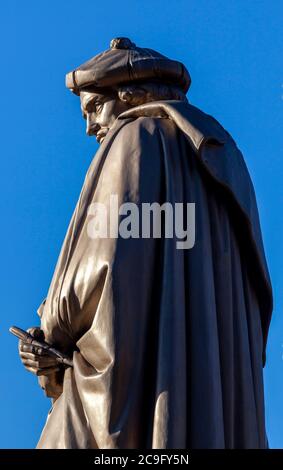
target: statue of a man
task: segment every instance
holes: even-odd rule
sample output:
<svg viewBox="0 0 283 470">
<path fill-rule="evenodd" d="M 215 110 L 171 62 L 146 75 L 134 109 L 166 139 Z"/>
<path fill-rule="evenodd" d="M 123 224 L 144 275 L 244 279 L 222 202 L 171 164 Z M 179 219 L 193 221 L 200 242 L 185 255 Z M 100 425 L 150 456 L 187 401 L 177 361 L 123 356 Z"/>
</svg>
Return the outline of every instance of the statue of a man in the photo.
<svg viewBox="0 0 283 470">
<path fill-rule="evenodd" d="M 73 358 L 73 367 L 58 367 L 58 363 L 43 351 L 26 343 L 20 342 L 20 354 L 25 367 L 39 376 L 40 385 L 54 401 L 37 448 L 267 448 L 265 427 L 263 381 L 266 342 L 272 307 L 272 293 L 263 247 L 254 190 L 242 156 L 232 138 L 217 121 L 187 102 L 186 94 L 190 85 L 190 76 L 184 65 L 152 50 L 136 47 L 128 38 L 117 38 L 111 41 L 110 49 L 96 56 L 66 76 L 67 87 L 80 97 L 82 113 L 87 122 L 87 134 L 95 136 L 101 145 L 89 169 L 64 241 L 47 297 L 38 310 L 42 325 L 31 332 Z M 115 235 L 91 236 L 91 225 L 101 224 L 102 218 L 95 216 L 97 207 L 110 208 L 111 196 L 115 196 L 120 204 L 134 204 L 139 210 L 145 204 L 173 205 L 195 204 L 195 239 L 190 249 L 178 249 L 176 232 L 168 236 L 163 216 L 160 236 Z"/>
</svg>

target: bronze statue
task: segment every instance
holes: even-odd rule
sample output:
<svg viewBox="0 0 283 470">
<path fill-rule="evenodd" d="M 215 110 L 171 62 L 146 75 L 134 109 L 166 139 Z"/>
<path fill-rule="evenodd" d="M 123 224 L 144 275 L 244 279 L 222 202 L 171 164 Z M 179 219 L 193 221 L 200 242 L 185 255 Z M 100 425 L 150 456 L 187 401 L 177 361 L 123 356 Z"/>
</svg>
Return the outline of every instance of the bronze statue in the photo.
<svg viewBox="0 0 283 470">
<path fill-rule="evenodd" d="M 73 360 L 73 368 L 60 364 L 43 349 L 24 341 L 20 342 L 20 356 L 26 368 L 38 375 L 41 388 L 54 400 L 37 448 L 267 448 L 265 427 L 262 367 L 265 362 L 265 351 L 272 306 L 272 292 L 262 241 L 254 190 L 242 156 L 232 138 L 217 121 L 190 104 L 186 97 L 191 79 L 185 66 L 152 50 L 136 47 L 127 37 L 111 40 L 110 48 L 68 74 L 66 80 L 67 88 L 80 97 L 82 113 L 87 122 L 87 134 L 95 136 L 101 145 L 87 173 L 83 187 L 68 229 L 47 296 L 38 311 L 41 321 L 41 327 L 28 330 L 36 338 L 45 341 Z M 163 224 L 161 237 L 109 236 L 92 238 L 88 229 L 93 214 L 90 209 L 96 203 L 108 208 L 110 195 L 116 195 L 119 203 L 134 203 L 139 209 L 142 204 L 185 203 L 195 204 L 195 239 L 191 249 L 177 249 L 176 234 L 167 238 Z"/>
</svg>

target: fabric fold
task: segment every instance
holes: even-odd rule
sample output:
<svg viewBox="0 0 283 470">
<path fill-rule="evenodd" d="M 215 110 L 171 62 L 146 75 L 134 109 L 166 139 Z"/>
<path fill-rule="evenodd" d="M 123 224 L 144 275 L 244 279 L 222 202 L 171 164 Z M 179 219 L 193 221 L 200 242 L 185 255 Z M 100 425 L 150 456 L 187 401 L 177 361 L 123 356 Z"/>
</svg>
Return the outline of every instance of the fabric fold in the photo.
<svg viewBox="0 0 283 470">
<path fill-rule="evenodd" d="M 66 351 L 74 351 L 74 368 L 65 372 L 62 396 L 55 402 L 37 448 L 266 448 L 262 371 L 262 359 L 270 316 L 271 290 L 262 246 L 254 196 L 246 167 L 240 162 L 242 185 L 235 193 L 235 181 L 219 180 L 212 175 L 209 165 L 214 165 L 218 172 L 231 151 L 235 151 L 234 158 L 242 158 L 227 134 L 209 121 L 200 127 L 188 116 L 195 112 L 186 103 L 165 102 L 161 115 L 159 102 L 120 116 L 102 144 L 87 174 L 83 188 L 66 236 L 44 307 L 41 311 L 41 326 L 48 341 Z M 91 220 L 89 204 L 102 203 L 109 209 L 111 193 L 117 195 L 119 202 L 134 202 L 140 210 L 143 203 L 195 203 L 196 235 L 194 248 L 187 250 L 176 249 L 177 236 L 156 238 L 90 238 L 87 226 Z M 255 275 L 245 253 L 252 245 L 258 269 Z M 219 145 L 201 142 L 200 134 L 223 140 Z M 197 134 L 186 137 L 193 127 L 198 129 L 199 150 L 192 144 Z M 251 210 L 248 215 L 245 197 L 249 198 Z M 244 224 L 248 237 L 243 241 L 242 230 Z M 241 189 L 249 188 L 249 195 L 241 194 Z M 181 114 L 187 130 L 179 123 Z M 204 164 L 204 158 L 210 158 L 210 163 Z M 265 309 L 260 302 L 264 295 Z"/>
</svg>

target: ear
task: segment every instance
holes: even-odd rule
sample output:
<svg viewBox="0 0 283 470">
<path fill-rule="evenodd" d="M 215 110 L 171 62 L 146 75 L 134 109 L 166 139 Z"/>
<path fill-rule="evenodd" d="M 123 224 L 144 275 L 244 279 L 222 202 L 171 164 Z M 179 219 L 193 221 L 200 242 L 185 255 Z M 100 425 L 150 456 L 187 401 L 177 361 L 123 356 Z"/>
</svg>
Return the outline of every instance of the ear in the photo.
<svg viewBox="0 0 283 470">
<path fill-rule="evenodd" d="M 119 90 L 118 92 L 118 96 L 121 101 L 124 102 L 131 104 L 133 100 L 133 91 L 128 89 L 124 89 L 126 90 Z"/>
</svg>

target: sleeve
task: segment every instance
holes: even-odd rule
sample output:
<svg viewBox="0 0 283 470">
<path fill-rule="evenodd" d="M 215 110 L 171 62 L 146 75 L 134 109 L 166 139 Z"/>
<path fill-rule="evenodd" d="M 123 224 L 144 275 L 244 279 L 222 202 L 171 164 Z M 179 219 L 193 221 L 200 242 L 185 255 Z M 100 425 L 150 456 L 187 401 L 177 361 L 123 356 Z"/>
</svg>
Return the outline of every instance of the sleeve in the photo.
<svg viewBox="0 0 283 470">
<path fill-rule="evenodd" d="M 129 263 L 136 259 L 138 252 L 143 252 L 145 245 L 142 240 L 124 240 L 119 233 L 113 237 L 111 232 L 113 226 L 109 219 L 115 209 L 115 204 L 128 203 L 140 204 L 145 198 L 149 202 L 158 200 L 160 196 L 161 163 L 159 134 L 154 118 L 139 118 L 125 125 L 118 133 L 109 147 L 100 154 L 93 172 L 88 172 L 76 210 L 70 235 L 74 240 L 66 240 L 70 248 L 67 256 L 63 256 L 64 264 L 59 266 L 52 282 L 44 308 L 40 307 L 41 325 L 47 341 L 53 344 L 64 352 L 75 350 L 78 342 L 89 330 L 95 328 L 102 323 L 107 334 L 107 324 L 105 311 L 109 310 L 114 314 L 116 301 L 113 297 L 116 281 L 113 277 L 113 269 L 124 271 L 119 274 L 123 286 L 119 287 L 125 296 L 129 286 L 125 284 L 128 273 L 132 273 L 133 267 L 129 268 Z M 104 235 L 97 237 L 93 237 L 92 228 L 98 223 Z M 102 207 L 106 214 L 106 218 L 96 209 Z M 148 175 L 154 175 L 154 184 Z"/>
<path fill-rule="evenodd" d="M 46 298 L 45 298 L 40 305 L 37 310 L 37 313 L 40 318 L 42 317 L 43 312 L 46 301 Z"/>
</svg>

